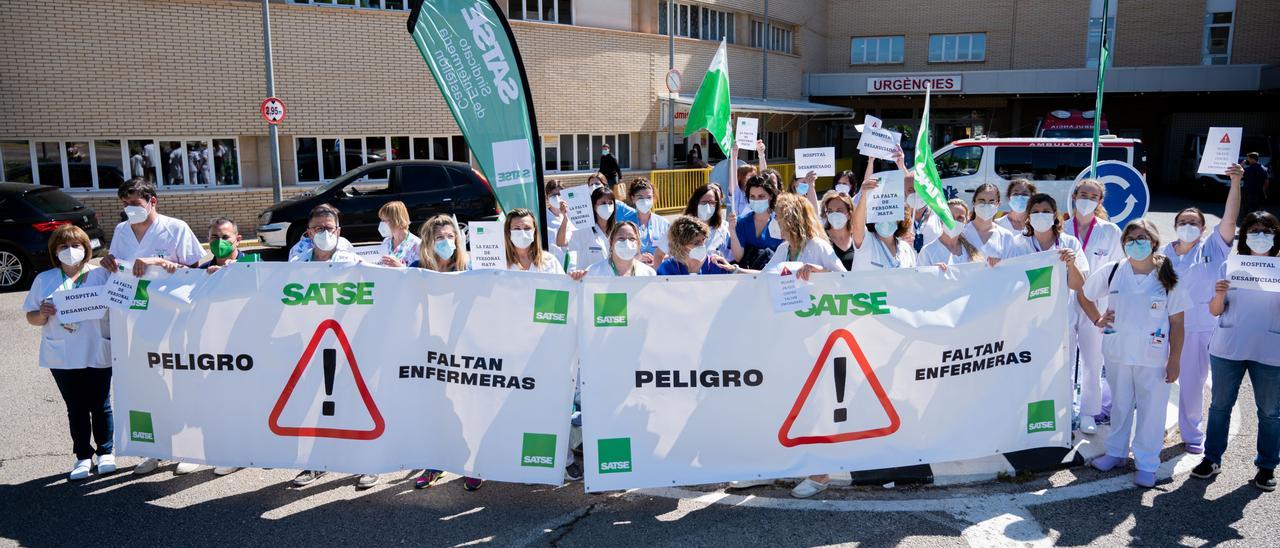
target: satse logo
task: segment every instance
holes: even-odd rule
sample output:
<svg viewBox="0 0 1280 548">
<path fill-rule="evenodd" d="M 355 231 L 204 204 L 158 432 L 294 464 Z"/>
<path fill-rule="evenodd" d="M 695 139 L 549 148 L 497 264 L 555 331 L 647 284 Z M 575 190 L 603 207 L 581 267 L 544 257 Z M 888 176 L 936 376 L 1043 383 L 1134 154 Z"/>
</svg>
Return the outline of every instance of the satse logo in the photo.
<svg viewBox="0 0 1280 548">
<path fill-rule="evenodd" d="M 599 460 L 599 474 L 632 472 L 630 437 L 624 438 L 600 439 L 597 445 Z"/>
<path fill-rule="evenodd" d="M 151 414 L 148 412 L 130 410 L 129 414 L 130 436 L 130 440 L 139 442 L 154 443 L 155 439 Z"/>
<path fill-rule="evenodd" d="M 563 291 L 537 289 L 535 295 L 533 321 L 537 323 L 560 324 L 566 324 L 569 298 L 569 292 Z"/>
<path fill-rule="evenodd" d="M 1050 266 L 1026 271 L 1027 278 L 1030 285 L 1028 297 L 1028 300 L 1032 300 L 1051 296 L 1051 291 L 1053 267 Z"/>
<path fill-rule="evenodd" d="M 503 104 L 508 104 L 519 97 L 520 89 L 515 80 L 507 76 L 512 69 L 498 40 L 491 21 L 478 5 L 462 10 L 462 15 L 472 33 L 472 37 L 478 49 L 483 52 L 483 56 L 486 66 L 492 76 L 492 80 L 498 91 L 498 95 Z"/>
<path fill-rule="evenodd" d="M 552 434 L 532 433 L 523 433 L 521 466 L 528 467 L 540 467 L 555 468 L 555 456 L 556 436 Z"/>
<path fill-rule="evenodd" d="M 297 283 L 286 284 L 282 289 L 283 294 L 282 303 L 288 306 L 316 304 L 323 305 L 339 304 L 344 305 L 370 305 L 374 303 L 373 292 L 375 286 L 374 282 L 343 282 L 339 283 L 313 283 L 305 285 Z"/>
<path fill-rule="evenodd" d="M 130 309 L 133 310 L 147 310 L 149 306 L 149 296 L 148 289 L 150 281 L 148 280 L 139 280 L 137 284 L 134 297 Z"/>
<path fill-rule="evenodd" d="M 1027 432 L 1032 433 L 1050 431 L 1056 431 L 1055 405 L 1053 400 L 1043 400 L 1040 401 L 1028 403 L 1027 414 L 1028 421 L 1027 426 Z"/>
<path fill-rule="evenodd" d="M 496 180 L 499 187 L 504 187 L 523 184 L 530 184 L 534 182 L 533 159 L 528 139 L 515 139 L 506 141 L 494 142 L 492 148 L 494 167 L 497 174 Z"/>
<path fill-rule="evenodd" d="M 627 297 L 626 293 L 600 293 L 594 295 L 594 315 L 596 327 L 626 327 L 628 324 Z"/>
</svg>

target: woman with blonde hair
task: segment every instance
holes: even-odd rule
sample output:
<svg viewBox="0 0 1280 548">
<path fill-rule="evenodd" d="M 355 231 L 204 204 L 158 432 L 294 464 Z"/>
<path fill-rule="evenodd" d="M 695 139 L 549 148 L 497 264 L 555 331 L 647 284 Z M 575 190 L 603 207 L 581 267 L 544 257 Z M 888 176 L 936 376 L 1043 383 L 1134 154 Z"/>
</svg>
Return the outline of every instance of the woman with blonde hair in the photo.
<svg viewBox="0 0 1280 548">
<path fill-rule="evenodd" d="M 730 263 L 723 256 L 709 253 L 707 245 L 711 230 L 706 223 L 694 217 L 680 215 L 671 225 L 668 235 L 670 254 L 659 266 L 656 270 L 657 275 L 722 274 L 729 274 L 742 272 L 749 273 L 758 271 L 744 269 Z"/>
<path fill-rule="evenodd" d="M 418 260 L 409 266 L 440 272 L 462 272 L 470 269 L 470 262 L 461 231 L 451 216 L 440 214 L 429 219 L 421 226 L 420 235 L 423 243 L 420 247 Z"/>
<path fill-rule="evenodd" d="M 410 221 L 407 208 L 402 201 L 392 201 L 383 205 L 378 212 L 379 219 L 378 232 L 384 237 L 379 264 L 392 267 L 404 267 L 411 263 L 418 258 L 421 239 L 409 231 Z"/>
<path fill-rule="evenodd" d="M 504 224 L 506 257 L 508 270 L 557 274 L 564 274 L 563 268 L 552 253 L 542 249 L 539 231 L 533 213 L 527 209 L 517 208 L 509 211 Z"/>
<path fill-rule="evenodd" d="M 821 203 L 823 225 L 826 230 L 828 240 L 834 252 L 844 266 L 846 270 L 852 269 L 855 255 L 855 250 L 850 222 L 850 215 L 854 208 L 853 202 L 848 193 L 832 190 L 825 194 Z"/>
<path fill-rule="evenodd" d="M 775 216 L 784 240 L 777 249 L 763 271 L 769 273 L 779 273 L 785 268 L 791 270 L 799 279 L 808 280 L 810 273 L 831 271 L 842 272 L 847 270 L 836 255 L 813 209 L 807 196 L 794 193 L 785 193 L 777 197 L 775 204 Z"/>
<path fill-rule="evenodd" d="M 921 250 L 918 256 L 918 263 L 923 266 L 928 265 L 936 265 L 944 267 L 950 265 L 985 261 L 985 256 L 978 248 L 964 233 L 967 225 L 961 220 L 970 218 L 970 211 L 965 201 L 957 198 L 949 200 L 947 204 L 953 217 L 956 221 L 955 227 L 951 229 L 945 229 L 939 238 L 925 245 Z"/>
</svg>

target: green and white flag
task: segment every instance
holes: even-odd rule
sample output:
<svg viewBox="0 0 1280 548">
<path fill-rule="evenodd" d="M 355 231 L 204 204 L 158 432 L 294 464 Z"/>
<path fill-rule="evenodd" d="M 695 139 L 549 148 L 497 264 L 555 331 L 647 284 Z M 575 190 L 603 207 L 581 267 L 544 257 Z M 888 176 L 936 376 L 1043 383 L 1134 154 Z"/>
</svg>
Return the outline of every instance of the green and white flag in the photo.
<svg viewBox="0 0 1280 548">
<path fill-rule="evenodd" d="M 1109 1 L 1104 1 L 1101 27 L 1097 85 L 1094 114 L 1093 137 L 1091 152 L 1090 178 L 1096 178 L 1099 151 L 1100 125 L 1102 118 L 1103 94 L 1106 69 L 1109 61 L 1109 50 L 1107 46 L 1107 26 Z"/>
<path fill-rule="evenodd" d="M 947 205 L 947 198 L 940 181 L 930 144 L 929 130 L 930 126 L 930 85 L 926 89 L 926 104 L 916 143 L 913 172 L 914 176 L 914 189 L 921 197 L 924 202 L 939 218 L 948 229 L 954 228 L 955 222 Z"/>
<path fill-rule="evenodd" d="M 684 135 L 689 136 L 697 131 L 705 129 L 714 137 L 722 152 L 727 155 L 731 152 L 734 145 L 734 133 L 731 122 L 730 87 L 727 64 L 726 44 L 723 39 L 700 86 L 690 110 Z"/>
</svg>

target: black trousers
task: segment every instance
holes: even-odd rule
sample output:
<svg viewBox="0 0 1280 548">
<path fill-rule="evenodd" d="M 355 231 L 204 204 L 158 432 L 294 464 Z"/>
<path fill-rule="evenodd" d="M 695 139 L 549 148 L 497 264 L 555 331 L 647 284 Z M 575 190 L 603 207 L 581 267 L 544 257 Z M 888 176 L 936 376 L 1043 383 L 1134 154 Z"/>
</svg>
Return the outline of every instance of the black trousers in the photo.
<svg viewBox="0 0 1280 548">
<path fill-rule="evenodd" d="M 113 452 L 113 416 L 110 399 L 112 368 L 83 368 L 79 369 L 52 369 L 51 372 L 66 405 L 70 432 L 73 444 L 73 449 L 77 459 L 88 459 L 95 455 L 105 455 Z M 91 434 L 97 446 L 96 452 L 90 438 Z"/>
</svg>

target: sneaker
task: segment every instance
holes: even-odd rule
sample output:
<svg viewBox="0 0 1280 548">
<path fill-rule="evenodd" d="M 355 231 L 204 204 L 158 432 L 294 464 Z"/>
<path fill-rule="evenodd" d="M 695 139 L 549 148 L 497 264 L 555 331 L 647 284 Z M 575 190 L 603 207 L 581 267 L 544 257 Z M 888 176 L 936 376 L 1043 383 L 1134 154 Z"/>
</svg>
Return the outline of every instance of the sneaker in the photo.
<svg viewBox="0 0 1280 548">
<path fill-rule="evenodd" d="M 565 468 L 565 477 L 567 481 L 578 481 L 583 479 L 583 468 L 580 462 L 576 461 Z"/>
<path fill-rule="evenodd" d="M 93 464 L 91 459 L 78 459 L 75 463 L 68 477 L 69 481 L 79 481 L 88 478 Z"/>
<path fill-rule="evenodd" d="M 1275 491 L 1277 485 L 1273 469 L 1259 469 L 1257 474 L 1252 482 L 1254 486 L 1264 491 L 1270 492 Z"/>
<path fill-rule="evenodd" d="M 1081 415 L 1080 420 L 1079 431 L 1084 434 L 1095 434 L 1097 431 L 1097 425 L 1094 417 L 1090 415 Z"/>
<path fill-rule="evenodd" d="M 808 498 L 828 489 L 828 483 L 821 483 L 807 477 L 804 481 L 798 484 L 792 489 L 791 494 L 794 498 Z"/>
<path fill-rule="evenodd" d="M 133 468 L 132 473 L 136 475 L 143 475 L 152 473 L 160 466 L 162 462 L 160 459 L 152 458 L 147 458 Z"/>
<path fill-rule="evenodd" d="M 106 454 L 98 456 L 97 470 L 98 474 L 109 474 L 114 472 L 117 470 L 117 466 L 115 458 L 113 454 Z"/>
<path fill-rule="evenodd" d="M 357 485 L 357 488 L 362 489 L 367 489 L 376 485 L 379 481 L 379 476 L 374 474 L 364 474 L 359 477 Z"/>
<path fill-rule="evenodd" d="M 426 469 L 422 474 L 415 479 L 414 485 L 416 489 L 422 489 L 430 487 L 439 481 L 443 476 L 443 472 L 438 470 Z"/>
<path fill-rule="evenodd" d="M 241 467 L 231 467 L 223 466 L 221 467 L 214 467 L 213 473 L 217 476 L 225 476 L 233 473 L 241 469 Z"/>
<path fill-rule="evenodd" d="M 1155 486 L 1156 482 L 1156 477 L 1154 472 L 1142 471 L 1140 470 L 1135 472 L 1133 481 L 1135 485 L 1146 488 L 1151 488 Z"/>
<path fill-rule="evenodd" d="M 483 480 L 478 478 L 464 477 L 464 489 L 467 491 L 475 491 L 479 490 L 483 483 Z"/>
<path fill-rule="evenodd" d="M 304 470 L 295 477 L 293 481 L 293 484 L 298 487 L 302 487 L 308 485 L 323 476 L 325 473 L 324 471 Z"/>
<path fill-rule="evenodd" d="M 1091 466 L 1096 469 L 1103 472 L 1109 471 L 1120 465 L 1124 464 L 1126 459 L 1109 455 L 1103 455 L 1103 456 L 1096 458 L 1091 462 Z"/>
<path fill-rule="evenodd" d="M 1208 479 L 1220 473 L 1221 469 L 1220 465 L 1206 458 L 1204 458 L 1190 473 L 1191 476 L 1201 479 Z"/>
<path fill-rule="evenodd" d="M 742 489 L 760 486 L 772 485 L 775 482 L 771 479 L 761 479 L 759 480 L 738 480 L 729 482 L 727 489 Z"/>
<path fill-rule="evenodd" d="M 201 465 L 194 463 L 179 462 L 176 467 L 175 472 L 176 475 L 184 475 L 192 473 L 199 469 Z"/>
</svg>

